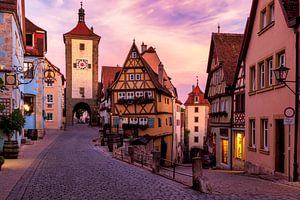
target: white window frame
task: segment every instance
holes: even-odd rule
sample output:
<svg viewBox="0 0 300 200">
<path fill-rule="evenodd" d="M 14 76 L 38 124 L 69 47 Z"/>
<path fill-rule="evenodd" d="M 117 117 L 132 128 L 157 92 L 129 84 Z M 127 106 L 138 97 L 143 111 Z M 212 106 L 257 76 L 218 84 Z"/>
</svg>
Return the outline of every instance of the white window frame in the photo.
<svg viewBox="0 0 300 200">
<path fill-rule="evenodd" d="M 46 82 L 46 87 L 53 87 L 54 85 L 54 81 L 52 80 Z"/>
<path fill-rule="evenodd" d="M 135 93 L 135 97 L 140 98 L 138 97 L 143 97 L 144 96 L 144 92 L 142 91 L 138 91 L 136 92 Z"/>
<path fill-rule="evenodd" d="M 269 141 L 268 134 L 268 121 L 267 119 L 263 119 L 261 120 L 262 124 L 263 128 L 262 126 L 263 136 L 263 149 L 267 151 L 268 151 L 268 139 Z"/>
<path fill-rule="evenodd" d="M 278 68 L 279 67 L 282 65 L 285 66 L 285 53 L 281 53 L 278 55 L 279 61 L 278 59 L 279 63 L 277 64 L 279 64 Z"/>
<path fill-rule="evenodd" d="M 265 65 L 266 64 L 262 63 L 259 65 L 260 71 L 260 88 L 265 88 Z"/>
<path fill-rule="evenodd" d="M 46 117 L 47 121 L 54 121 L 54 114 L 51 112 L 49 112 L 45 115 L 47 115 L 47 119 Z M 51 119 L 49 119 L 49 116 L 51 116 Z"/>
<path fill-rule="evenodd" d="M 273 85 L 273 61 L 274 60 L 270 59 L 268 61 L 268 82 L 269 86 Z"/>
<path fill-rule="evenodd" d="M 134 99 L 135 95 L 134 97 L 134 92 L 127 92 L 126 96 L 127 94 L 127 99 Z"/>
<path fill-rule="evenodd" d="M 126 92 L 118 92 L 118 99 L 126 99 Z"/>
<path fill-rule="evenodd" d="M 148 123 L 148 118 L 139 118 L 139 125 L 147 125 Z"/>
<path fill-rule="evenodd" d="M 194 102 L 197 103 L 199 102 L 199 97 L 197 96 L 194 97 Z"/>
<path fill-rule="evenodd" d="M 135 74 L 135 80 L 141 80 L 141 74 Z"/>
<path fill-rule="evenodd" d="M 47 104 L 53 104 L 54 100 L 53 94 L 47 94 L 46 98 L 47 96 Z M 50 101 L 49 102 L 49 100 L 50 100 Z"/>
<path fill-rule="evenodd" d="M 135 80 L 135 78 L 134 74 L 129 74 L 129 80 L 131 81 Z"/>
<path fill-rule="evenodd" d="M 270 22 L 276 21 L 275 20 L 275 6 L 273 2 L 269 7 L 270 15 Z"/>
<path fill-rule="evenodd" d="M 137 52 L 132 52 L 132 58 L 135 58 L 133 59 L 137 58 Z"/>
<path fill-rule="evenodd" d="M 145 91 L 144 94 L 145 98 L 147 96 L 148 98 L 152 98 L 153 96 L 153 95 L 152 91 Z M 148 95 L 146 95 L 146 94 L 147 94 Z"/>
<path fill-rule="evenodd" d="M 261 10 L 261 29 L 264 29 L 267 25 L 267 11 L 265 8 L 262 12 Z"/>
<path fill-rule="evenodd" d="M 251 87 L 252 91 L 255 91 L 256 89 L 256 68 L 255 67 L 251 67 L 250 70 L 251 74 L 250 72 L 251 78 Z"/>
<path fill-rule="evenodd" d="M 254 148 L 255 148 L 255 144 L 256 146 L 255 141 L 255 135 L 256 137 L 255 132 L 255 120 L 253 119 L 254 120 L 250 120 L 250 126 L 251 130 L 250 128 L 251 136 L 251 147 Z"/>
</svg>

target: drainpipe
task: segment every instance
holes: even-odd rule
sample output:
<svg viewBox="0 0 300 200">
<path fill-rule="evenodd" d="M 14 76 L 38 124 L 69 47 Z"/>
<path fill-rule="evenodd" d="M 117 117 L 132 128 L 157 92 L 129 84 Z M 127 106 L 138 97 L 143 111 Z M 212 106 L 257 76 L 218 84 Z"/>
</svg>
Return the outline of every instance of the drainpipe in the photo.
<svg viewBox="0 0 300 200">
<path fill-rule="evenodd" d="M 293 181 L 297 181 L 298 177 L 298 162 L 297 164 L 298 158 L 298 130 L 299 106 L 298 97 L 299 99 L 299 35 L 298 26 L 299 25 L 295 26 L 294 30 L 296 42 L 295 47 L 296 58 L 296 62 L 295 81 L 296 79 L 295 90 L 296 93 L 295 98 L 295 122 L 294 129 L 295 134 L 294 143 L 294 152 L 293 175 Z"/>
<path fill-rule="evenodd" d="M 232 153 L 233 147 L 233 140 L 232 136 L 233 136 L 232 132 L 234 131 L 232 131 L 233 125 L 233 121 L 234 105 L 234 92 L 233 87 L 230 87 L 229 93 L 230 91 L 231 95 L 231 107 L 230 122 L 230 170 L 234 169 L 233 168 L 233 151 Z"/>
</svg>

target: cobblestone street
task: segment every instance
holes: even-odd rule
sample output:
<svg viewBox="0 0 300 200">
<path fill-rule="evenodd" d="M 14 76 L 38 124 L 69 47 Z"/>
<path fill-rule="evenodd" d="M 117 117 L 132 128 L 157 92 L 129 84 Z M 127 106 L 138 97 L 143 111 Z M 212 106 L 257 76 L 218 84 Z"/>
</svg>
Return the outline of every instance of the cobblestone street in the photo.
<svg viewBox="0 0 300 200">
<path fill-rule="evenodd" d="M 7 199 L 96 199 L 299 199 L 300 194 L 300 190 L 295 188 L 255 178 L 237 175 L 233 173 L 229 173 L 225 176 L 221 175 L 214 171 L 210 171 L 209 179 L 219 191 L 212 194 L 202 194 L 192 190 L 187 187 L 152 173 L 146 170 L 123 162 L 110 157 L 110 155 L 99 151 L 93 146 L 91 142 L 97 135 L 97 130 L 83 125 L 81 126 L 75 126 L 60 134 L 51 144 L 42 151 L 16 184 L 8 195 Z M 5 199 L 6 197 L 2 195 L 2 188 L 0 188 L 0 199 Z M 0 182 L 6 178 L 1 176 Z"/>
</svg>

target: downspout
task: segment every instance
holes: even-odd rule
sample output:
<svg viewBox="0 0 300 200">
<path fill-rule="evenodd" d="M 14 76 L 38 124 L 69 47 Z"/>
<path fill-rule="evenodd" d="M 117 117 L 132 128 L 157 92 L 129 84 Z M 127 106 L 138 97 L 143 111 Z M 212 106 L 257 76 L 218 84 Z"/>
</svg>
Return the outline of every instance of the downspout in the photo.
<svg viewBox="0 0 300 200">
<path fill-rule="evenodd" d="M 299 104 L 298 100 L 299 96 L 299 35 L 298 26 L 297 24 L 294 28 L 295 37 L 296 41 L 295 48 L 296 58 L 295 81 L 296 79 L 295 90 L 296 93 L 295 98 L 295 122 L 294 129 L 295 134 L 294 143 L 294 152 L 293 175 L 293 181 L 297 181 L 298 179 L 298 162 L 297 164 L 298 158 L 298 127 L 299 109 Z"/>
<path fill-rule="evenodd" d="M 174 162 L 175 162 L 174 157 L 174 151 L 173 153 L 174 149 L 174 138 L 175 140 L 174 133 L 175 135 L 174 126 L 175 128 L 174 124 L 174 121 L 176 117 L 176 112 L 174 112 L 174 108 L 175 98 L 173 96 L 172 94 L 172 120 L 169 121 L 172 121 L 172 140 L 171 155 L 171 161 Z"/>
<path fill-rule="evenodd" d="M 233 147 L 233 139 L 232 137 L 233 133 L 232 135 L 233 119 L 234 103 L 234 92 L 233 87 L 230 87 L 229 93 L 230 91 L 231 95 L 231 107 L 230 122 L 230 170 L 234 169 L 233 168 L 233 151 L 232 153 Z"/>
</svg>

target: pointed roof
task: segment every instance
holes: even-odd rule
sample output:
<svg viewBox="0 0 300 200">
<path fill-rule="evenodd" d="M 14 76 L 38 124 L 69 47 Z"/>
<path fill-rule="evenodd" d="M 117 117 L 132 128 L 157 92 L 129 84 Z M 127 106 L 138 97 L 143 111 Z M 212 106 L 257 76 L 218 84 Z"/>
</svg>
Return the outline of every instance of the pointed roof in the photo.
<svg viewBox="0 0 300 200">
<path fill-rule="evenodd" d="M 135 40 L 134 40 L 132 45 L 123 65 L 123 71 L 125 67 L 126 69 L 126 64 L 128 59 L 129 60 L 132 53 L 132 52 L 136 52 L 138 57 L 137 59 L 140 59 L 142 63 L 149 75 L 155 87 L 160 91 L 168 95 L 172 96 L 171 92 L 164 86 L 163 86 L 159 83 L 158 76 L 155 72 L 146 61 L 142 56 L 139 51 L 135 43 Z M 121 74 L 122 73 L 120 73 L 117 79 L 117 80 L 120 78 Z"/>
<path fill-rule="evenodd" d="M 86 24 L 85 23 L 85 18 L 84 20 L 85 13 L 84 9 L 82 7 L 82 2 L 81 4 L 81 8 L 79 9 L 78 16 L 79 19 L 77 25 L 72 30 L 68 32 L 63 35 L 65 42 L 65 37 L 68 36 L 83 36 L 94 37 L 98 39 L 102 38 L 101 37 L 93 32 L 93 29 L 88 28 Z"/>
<path fill-rule="evenodd" d="M 122 70 L 122 66 L 121 68 L 118 64 L 117 66 L 102 66 L 101 75 L 101 82 L 103 90 L 104 95 L 106 94 L 107 90 L 112 84 L 115 80 L 116 74 Z"/>
<path fill-rule="evenodd" d="M 62 85 L 64 85 L 64 81 L 66 80 L 63 74 L 61 73 L 60 68 L 59 68 L 53 64 L 45 57 L 45 61 L 48 63 L 48 67 L 50 67 L 61 76 L 62 81 Z"/>
<path fill-rule="evenodd" d="M 197 83 L 196 87 L 193 87 L 192 92 L 188 94 L 188 97 L 184 104 L 185 106 L 194 105 L 205 105 L 209 106 L 210 105 L 208 101 L 209 100 L 204 99 L 204 94 L 200 88 L 198 84 Z M 195 96 L 198 96 L 198 102 L 193 101 L 195 100 Z"/>
<path fill-rule="evenodd" d="M 38 26 L 36 25 L 27 18 L 25 18 L 26 33 L 33 33 L 39 31 L 46 32 L 44 33 L 48 32 Z"/>
<path fill-rule="evenodd" d="M 214 53 L 216 53 L 217 56 L 221 66 L 222 66 L 224 74 L 224 77 L 227 85 L 230 86 L 233 84 L 234 76 L 242 44 L 244 34 L 222 33 L 212 33 L 210 50 L 207 68 L 207 73 L 211 73 L 211 66 Z"/>
</svg>

